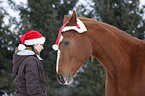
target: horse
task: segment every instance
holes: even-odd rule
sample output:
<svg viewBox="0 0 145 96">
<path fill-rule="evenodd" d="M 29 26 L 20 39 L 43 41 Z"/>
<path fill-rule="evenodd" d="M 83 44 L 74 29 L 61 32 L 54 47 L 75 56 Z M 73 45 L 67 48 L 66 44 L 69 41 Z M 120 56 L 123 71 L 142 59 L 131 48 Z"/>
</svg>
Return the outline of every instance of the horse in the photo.
<svg viewBox="0 0 145 96">
<path fill-rule="evenodd" d="M 58 80 L 60 84 L 65 85 L 71 84 L 73 82 L 73 78 L 76 73 L 85 62 L 92 56 L 96 58 L 103 66 L 105 69 L 106 73 L 106 77 L 105 90 L 106 96 L 145 96 L 145 42 L 142 40 L 138 39 L 115 27 L 106 23 L 102 22 L 96 20 L 83 17 L 77 17 L 75 11 L 73 11 L 72 15 L 69 19 L 69 17 L 65 15 L 63 20 L 64 24 L 61 28 L 56 44 L 58 48 L 56 49 L 57 51 L 57 56 L 56 75 Z M 78 24 L 78 21 L 81 21 L 81 24 Z"/>
</svg>

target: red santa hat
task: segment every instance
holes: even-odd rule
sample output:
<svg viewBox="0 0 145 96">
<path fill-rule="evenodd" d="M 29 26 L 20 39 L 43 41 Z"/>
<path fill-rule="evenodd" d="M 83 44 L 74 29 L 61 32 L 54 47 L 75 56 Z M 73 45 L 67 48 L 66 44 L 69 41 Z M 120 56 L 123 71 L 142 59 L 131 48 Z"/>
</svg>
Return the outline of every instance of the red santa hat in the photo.
<svg viewBox="0 0 145 96">
<path fill-rule="evenodd" d="M 19 44 L 19 46 L 18 46 L 18 50 L 24 50 L 27 47 L 25 45 L 44 44 L 45 41 L 45 37 L 42 36 L 39 32 L 36 31 L 33 31 L 33 30 L 28 31 L 27 33 L 21 36 L 20 38 L 20 40 L 22 44 Z M 26 44 L 24 45 L 24 44 Z"/>
<path fill-rule="evenodd" d="M 58 50 L 59 38 L 60 40 L 61 33 L 63 29 L 69 21 L 67 21 L 67 22 L 63 24 L 59 31 L 58 36 L 55 43 L 52 47 L 54 50 Z"/>
<path fill-rule="evenodd" d="M 74 26 L 65 26 L 70 22 L 68 21 L 62 25 L 62 26 L 59 31 L 58 36 L 55 43 L 52 47 L 54 50 L 58 50 L 58 46 L 60 41 L 61 33 L 64 32 L 68 31 L 69 30 L 74 30 L 79 33 L 83 33 L 87 31 L 87 29 L 84 24 L 81 20 L 77 18 L 77 24 Z"/>
</svg>

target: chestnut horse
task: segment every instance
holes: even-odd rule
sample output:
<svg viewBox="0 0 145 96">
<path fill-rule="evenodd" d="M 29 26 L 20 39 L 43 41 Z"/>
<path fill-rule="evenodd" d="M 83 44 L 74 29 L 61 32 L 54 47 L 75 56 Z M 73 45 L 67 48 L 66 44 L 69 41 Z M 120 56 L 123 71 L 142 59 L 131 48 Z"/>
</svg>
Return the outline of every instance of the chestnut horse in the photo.
<svg viewBox="0 0 145 96">
<path fill-rule="evenodd" d="M 58 53 L 56 70 L 57 72 L 57 78 L 61 85 L 62 84 L 69 84 L 73 82 L 73 77 L 86 60 L 89 59 L 90 56 L 94 56 L 104 67 L 106 72 L 106 84 L 105 86 L 106 96 L 145 96 L 145 42 L 136 38 L 135 38 L 121 30 L 115 27 L 108 24 L 91 19 L 83 17 L 77 17 L 75 12 L 74 10 L 70 20 L 65 14 L 64 18 L 64 22 L 65 24 L 62 29 L 65 27 L 71 27 L 73 28 L 63 31 L 65 32 L 61 32 L 61 34 L 58 45 Z M 77 21 L 78 19 L 82 21 L 86 28 L 85 32 L 79 32 L 75 29 L 76 28 L 80 29 L 75 25 L 77 25 Z"/>
</svg>

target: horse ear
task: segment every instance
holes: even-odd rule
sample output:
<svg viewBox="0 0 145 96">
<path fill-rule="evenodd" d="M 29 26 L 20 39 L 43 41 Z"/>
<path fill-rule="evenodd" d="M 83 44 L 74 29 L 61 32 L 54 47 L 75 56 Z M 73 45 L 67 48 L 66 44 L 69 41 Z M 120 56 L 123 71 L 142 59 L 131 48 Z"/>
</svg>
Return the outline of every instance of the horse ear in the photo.
<svg viewBox="0 0 145 96">
<path fill-rule="evenodd" d="M 64 15 L 64 17 L 63 24 L 67 22 L 68 20 L 69 22 L 69 17 L 66 15 Z"/>
<path fill-rule="evenodd" d="M 77 18 L 76 13 L 73 9 L 73 13 L 70 19 L 68 24 L 66 25 L 75 26 L 77 23 Z"/>
</svg>

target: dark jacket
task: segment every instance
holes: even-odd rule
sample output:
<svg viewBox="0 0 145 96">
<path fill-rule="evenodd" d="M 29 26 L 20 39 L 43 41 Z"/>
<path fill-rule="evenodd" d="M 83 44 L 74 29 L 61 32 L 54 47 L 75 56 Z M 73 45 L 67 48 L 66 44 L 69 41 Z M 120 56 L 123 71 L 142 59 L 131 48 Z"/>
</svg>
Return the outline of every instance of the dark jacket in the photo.
<svg viewBox="0 0 145 96">
<path fill-rule="evenodd" d="M 47 96 L 46 87 L 46 83 L 44 71 L 43 66 L 40 60 L 38 60 L 38 59 L 35 55 L 31 56 L 20 56 L 16 54 L 14 54 L 13 57 L 13 72 L 16 77 L 15 76 L 14 82 L 16 86 L 16 96 Z"/>
</svg>

